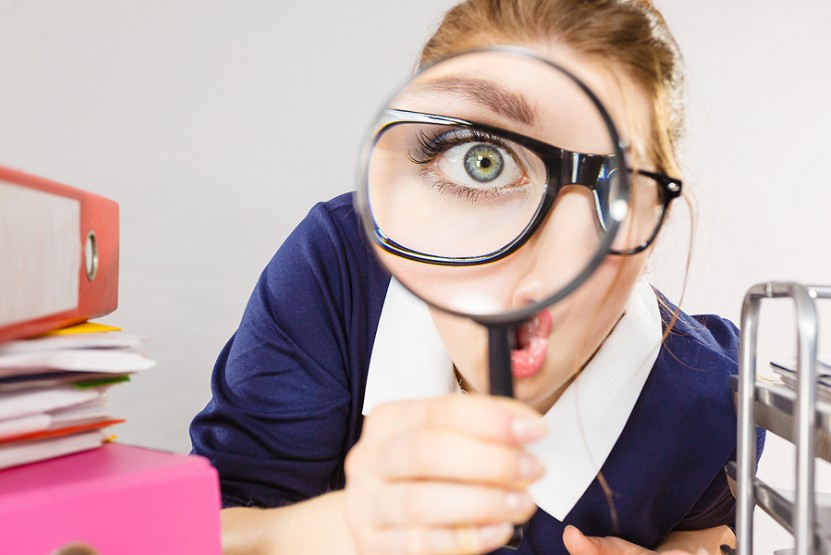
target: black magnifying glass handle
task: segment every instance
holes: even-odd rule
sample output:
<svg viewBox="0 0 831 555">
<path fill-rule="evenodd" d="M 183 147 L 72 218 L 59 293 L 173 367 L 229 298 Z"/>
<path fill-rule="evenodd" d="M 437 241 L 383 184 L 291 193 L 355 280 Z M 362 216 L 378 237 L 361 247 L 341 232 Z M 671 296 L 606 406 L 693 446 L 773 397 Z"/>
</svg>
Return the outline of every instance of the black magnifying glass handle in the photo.
<svg viewBox="0 0 831 555">
<path fill-rule="evenodd" d="M 524 525 L 514 525 L 514 530 L 512 536 L 508 542 L 504 547 L 511 550 L 518 550 L 521 544 L 523 537 Z"/>
<path fill-rule="evenodd" d="M 514 347 L 515 333 L 515 326 L 508 324 L 488 324 L 489 370 L 489 387 L 491 395 L 513 397 L 513 382 L 511 366 L 511 351 Z M 523 525 L 515 525 L 513 535 L 505 547 L 514 550 L 518 549 L 521 543 L 523 535 Z"/>
<path fill-rule="evenodd" d="M 514 346 L 515 330 L 514 326 L 509 324 L 488 324 L 489 373 L 489 387 L 491 395 L 513 397 L 513 383 L 511 367 L 511 351 Z"/>
</svg>

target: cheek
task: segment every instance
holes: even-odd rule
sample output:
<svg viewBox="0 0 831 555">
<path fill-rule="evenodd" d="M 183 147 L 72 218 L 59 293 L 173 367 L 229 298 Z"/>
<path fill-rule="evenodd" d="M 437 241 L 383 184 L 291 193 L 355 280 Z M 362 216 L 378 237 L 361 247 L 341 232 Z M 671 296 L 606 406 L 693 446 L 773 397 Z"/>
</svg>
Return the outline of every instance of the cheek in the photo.
<svg viewBox="0 0 831 555">
<path fill-rule="evenodd" d="M 487 367 L 487 332 L 485 327 L 467 318 L 451 315 L 431 307 L 431 315 L 447 350 L 457 370 L 478 390 L 484 383 Z"/>
<path fill-rule="evenodd" d="M 577 291 L 564 302 L 562 310 L 568 313 L 566 320 L 573 324 L 584 333 L 588 333 L 594 336 L 605 337 L 622 314 L 636 282 L 643 273 L 648 257 L 648 251 L 632 256 L 609 256 Z M 561 308 L 555 307 L 557 311 Z"/>
</svg>

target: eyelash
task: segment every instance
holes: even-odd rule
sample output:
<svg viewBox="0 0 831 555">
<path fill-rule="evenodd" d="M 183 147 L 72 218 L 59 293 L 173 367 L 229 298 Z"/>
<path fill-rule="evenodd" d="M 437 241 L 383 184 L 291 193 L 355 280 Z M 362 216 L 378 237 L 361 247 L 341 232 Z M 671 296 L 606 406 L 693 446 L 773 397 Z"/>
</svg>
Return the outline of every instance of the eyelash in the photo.
<svg viewBox="0 0 831 555">
<path fill-rule="evenodd" d="M 503 149 L 511 155 L 511 149 L 498 137 L 476 129 L 466 129 L 449 131 L 440 135 L 433 137 L 422 131 L 418 138 L 419 149 L 417 153 L 410 152 L 409 159 L 416 164 L 425 165 L 434 161 L 437 157 L 453 147 L 470 142 L 486 143 Z M 462 131 L 466 136 L 458 136 Z"/>
</svg>

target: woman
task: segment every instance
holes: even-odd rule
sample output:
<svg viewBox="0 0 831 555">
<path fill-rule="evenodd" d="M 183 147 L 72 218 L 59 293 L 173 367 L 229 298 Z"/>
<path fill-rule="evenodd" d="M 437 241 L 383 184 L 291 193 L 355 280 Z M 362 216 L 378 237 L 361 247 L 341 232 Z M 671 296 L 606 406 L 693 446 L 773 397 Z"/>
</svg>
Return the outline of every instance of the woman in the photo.
<svg viewBox="0 0 831 555">
<path fill-rule="evenodd" d="M 714 316 L 691 317 L 675 309 L 641 280 L 655 235 L 648 233 L 643 242 L 612 250 L 585 284 L 520 328 L 512 358 L 517 400 L 486 396 L 487 334 L 479 325 L 413 302 L 382 268 L 363 236 L 350 194 L 315 207 L 276 254 L 259 281 L 238 331 L 222 352 L 213 373 L 213 399 L 191 424 L 194 452 L 207 456 L 219 470 L 223 493 L 223 538 L 228 553 L 486 553 L 506 545 L 518 524 L 524 524 L 518 553 L 647 553 L 651 550 L 716 553 L 733 542 L 734 502 L 723 467 L 734 456 L 736 421 L 726 377 L 736 371 L 737 333 L 733 324 Z M 598 95 L 631 145 L 637 186 L 655 188 L 654 230 L 658 231 L 670 199 L 681 190 L 675 149 L 682 125 L 680 58 L 661 15 L 645 0 L 469 0 L 452 9 L 422 52 L 421 65 L 464 50 L 494 44 L 517 44 L 566 63 Z M 553 271 L 544 232 L 522 248 L 525 270 L 499 274 L 498 289 L 516 306 L 541 299 L 540 279 Z M 445 149 L 424 162 L 442 167 L 434 158 L 449 159 Z M 394 342 L 404 336 L 407 349 Z M 558 203 L 570 199 L 565 189 Z"/>
</svg>

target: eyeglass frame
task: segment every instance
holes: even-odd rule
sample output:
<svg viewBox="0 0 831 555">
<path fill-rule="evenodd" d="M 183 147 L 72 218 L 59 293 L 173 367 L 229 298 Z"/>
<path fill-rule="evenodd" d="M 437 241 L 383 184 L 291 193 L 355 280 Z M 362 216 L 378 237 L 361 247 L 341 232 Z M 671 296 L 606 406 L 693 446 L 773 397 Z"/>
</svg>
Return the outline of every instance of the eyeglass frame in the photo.
<svg viewBox="0 0 831 555">
<path fill-rule="evenodd" d="M 523 246 L 540 226 L 550 211 L 566 177 L 571 179 L 566 183 L 586 187 L 591 191 L 595 204 L 595 211 L 599 225 L 608 232 L 601 216 L 602 210 L 598 190 L 600 186 L 600 172 L 605 170 L 609 160 L 616 159 L 616 155 L 589 154 L 570 151 L 521 134 L 494 126 L 454 117 L 399 109 L 385 109 L 372 136 L 372 145 L 377 144 L 383 134 L 398 125 L 418 123 L 445 126 L 455 126 L 478 130 L 508 139 L 534 152 L 543 162 L 547 174 L 545 195 L 531 221 L 513 240 L 492 252 L 482 255 L 459 257 L 440 256 L 416 251 L 398 243 L 384 233 L 372 216 L 373 234 L 380 247 L 390 253 L 410 260 L 439 265 L 464 266 L 478 265 L 493 262 L 509 256 Z M 616 255 L 633 255 L 643 251 L 654 241 L 663 222 L 670 203 L 681 194 L 682 184 L 680 180 L 660 173 L 643 170 L 634 170 L 638 174 L 653 179 L 659 186 L 663 206 L 660 219 L 647 241 L 635 247 L 620 251 L 609 247 L 608 253 Z M 558 176 L 556 190 L 552 192 L 552 175 Z M 595 176 L 593 180 L 585 178 L 593 172 Z M 617 231 L 618 222 L 614 222 L 613 232 Z M 567 176 L 562 170 L 568 170 Z M 569 164 L 563 165 L 565 159 Z"/>
<path fill-rule="evenodd" d="M 664 222 L 670 205 L 672 201 L 681 196 L 683 188 L 683 182 L 679 179 L 671 177 L 666 174 L 644 170 L 635 170 L 636 174 L 650 178 L 658 184 L 659 188 L 659 193 L 662 203 L 662 208 L 661 215 L 650 236 L 644 243 L 626 250 L 609 249 L 610 254 L 625 256 L 637 254 L 648 248 L 655 240 Z M 627 171 L 633 171 L 630 167 Z"/>
</svg>

